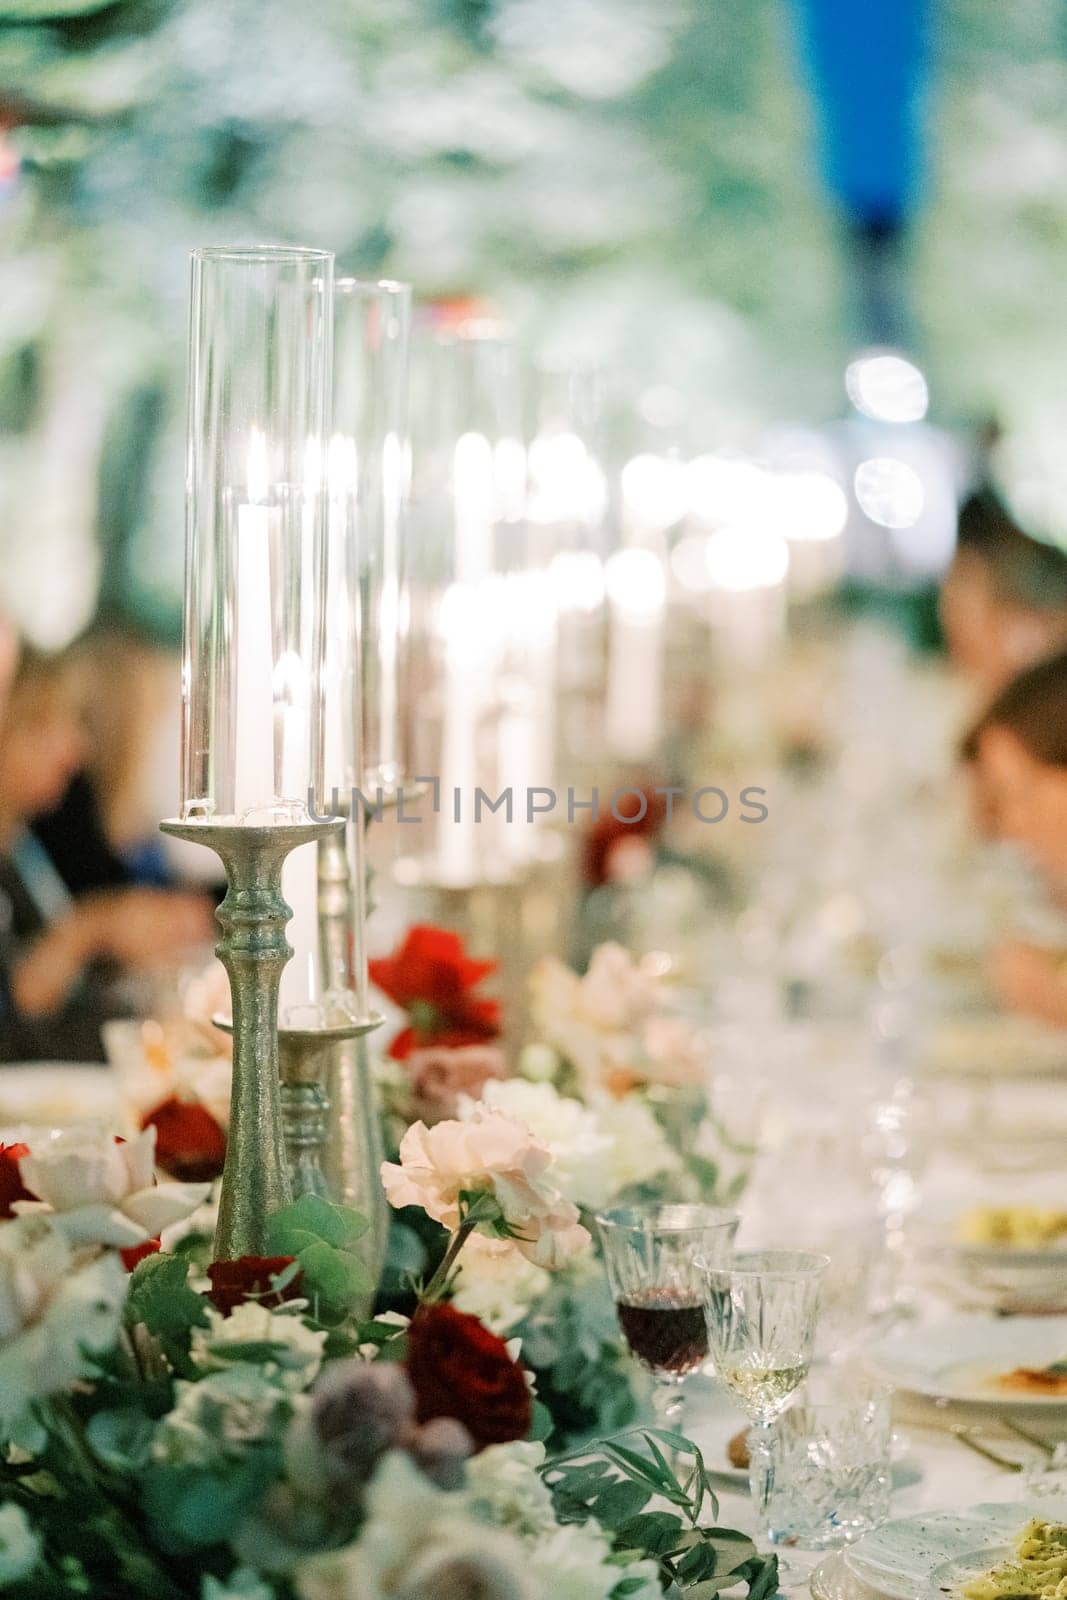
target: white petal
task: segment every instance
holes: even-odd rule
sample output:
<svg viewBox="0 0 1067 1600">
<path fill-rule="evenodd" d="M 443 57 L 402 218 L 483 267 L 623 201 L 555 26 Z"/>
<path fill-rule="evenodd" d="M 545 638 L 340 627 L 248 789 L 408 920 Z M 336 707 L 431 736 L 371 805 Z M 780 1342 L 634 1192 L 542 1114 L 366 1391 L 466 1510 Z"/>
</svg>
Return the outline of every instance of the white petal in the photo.
<svg viewBox="0 0 1067 1600">
<path fill-rule="evenodd" d="M 155 1236 L 120 1209 L 101 1204 L 85 1206 L 55 1214 L 54 1223 L 71 1245 L 97 1244 L 119 1248 L 139 1244 Z"/>
<path fill-rule="evenodd" d="M 190 1184 L 171 1182 L 148 1187 L 127 1197 L 122 1204 L 123 1212 L 147 1230 L 146 1237 L 156 1238 L 162 1229 L 190 1215 L 205 1201 L 211 1190 L 210 1183 Z"/>
</svg>

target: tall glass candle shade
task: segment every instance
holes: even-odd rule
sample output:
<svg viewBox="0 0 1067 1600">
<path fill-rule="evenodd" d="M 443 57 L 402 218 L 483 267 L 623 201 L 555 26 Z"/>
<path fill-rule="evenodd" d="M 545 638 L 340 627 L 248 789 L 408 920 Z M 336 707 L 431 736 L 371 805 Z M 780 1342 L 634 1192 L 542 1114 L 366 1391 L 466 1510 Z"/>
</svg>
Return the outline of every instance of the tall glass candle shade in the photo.
<svg viewBox="0 0 1067 1600">
<path fill-rule="evenodd" d="M 602 375 L 594 368 L 540 369 L 535 376 L 535 429 L 529 447 L 529 514 L 532 554 L 537 567 L 546 570 L 555 617 L 554 694 L 555 717 L 547 716 L 542 726 L 542 746 L 553 746 L 558 776 L 565 785 L 595 773 L 601 753 L 606 646 L 605 567 L 607 536 L 608 485 L 603 463 L 604 408 Z"/>
<path fill-rule="evenodd" d="M 330 539 L 343 541 L 352 570 L 345 591 L 358 602 L 357 632 L 362 694 L 363 773 L 358 774 L 343 748 L 343 737 L 330 714 L 328 693 L 325 755 L 327 785 L 350 786 L 362 778 L 372 797 L 379 788 L 387 801 L 411 775 L 411 744 L 414 703 L 407 681 L 410 610 L 406 538 L 411 465 L 408 406 L 411 293 L 409 285 L 342 278 L 336 283 L 333 423 L 329 454 Z"/>
<path fill-rule="evenodd" d="M 217 914 L 224 935 L 217 951 L 230 977 L 234 1044 L 230 1129 L 215 1245 L 217 1259 L 265 1253 L 267 1219 L 292 1193 L 282 1133 L 278 1057 L 278 985 L 291 953 L 285 925 L 307 915 L 282 897 L 282 865 L 295 847 L 340 831 L 341 820 L 322 820 L 322 694 L 326 577 L 324 446 L 327 435 L 332 339 L 333 257 L 327 252 L 296 248 L 198 249 L 192 261 L 183 690 L 182 808 L 180 817 L 163 825 L 167 832 L 211 846 L 224 862 L 229 888 Z"/>
<path fill-rule="evenodd" d="M 525 561 L 525 456 L 521 424 L 521 392 L 517 348 L 506 326 L 480 317 L 434 329 L 419 342 L 414 370 L 414 462 L 412 524 L 420 562 L 414 584 L 420 605 L 418 678 L 422 686 L 418 773 L 434 778 L 433 847 L 419 867 L 426 879 L 442 887 L 459 888 L 508 876 L 511 823 L 504 805 L 493 811 L 477 791 L 494 801 L 505 787 L 524 784 L 520 761 L 507 748 L 508 708 L 503 704 L 512 590 L 507 580 Z"/>
<path fill-rule="evenodd" d="M 308 821 L 308 795 L 322 788 L 321 683 L 324 641 L 326 499 L 324 465 L 332 340 L 332 255 L 318 250 L 264 247 L 250 250 L 202 249 L 193 255 L 190 345 L 187 547 L 183 680 L 182 819 L 262 825 Z"/>
</svg>

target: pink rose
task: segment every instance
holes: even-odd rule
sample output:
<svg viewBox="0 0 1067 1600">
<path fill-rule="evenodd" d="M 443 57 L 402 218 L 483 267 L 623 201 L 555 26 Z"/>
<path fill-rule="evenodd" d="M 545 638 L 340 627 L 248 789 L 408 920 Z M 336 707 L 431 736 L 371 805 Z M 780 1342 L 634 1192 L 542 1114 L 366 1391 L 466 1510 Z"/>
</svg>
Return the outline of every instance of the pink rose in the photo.
<svg viewBox="0 0 1067 1600">
<path fill-rule="evenodd" d="M 488 1082 L 506 1077 L 506 1063 L 502 1052 L 498 1047 L 473 1045 L 460 1047 L 432 1046 L 413 1050 L 404 1060 L 403 1069 L 410 1080 L 412 1092 L 426 1121 L 434 1122 L 456 1115 L 461 1097 L 479 1100 Z"/>
<path fill-rule="evenodd" d="M 384 1163 L 381 1172 L 387 1196 L 393 1207 L 419 1206 L 454 1234 L 461 1224 L 460 1194 L 482 1192 L 493 1194 L 514 1237 L 513 1243 L 531 1262 L 552 1269 L 560 1266 L 589 1243 L 589 1233 L 579 1225 L 577 1208 L 560 1194 L 551 1181 L 552 1153 L 524 1124 L 504 1114 L 477 1107 L 470 1121 L 447 1120 L 430 1129 L 421 1121 L 408 1129 L 400 1145 L 400 1164 Z"/>
</svg>

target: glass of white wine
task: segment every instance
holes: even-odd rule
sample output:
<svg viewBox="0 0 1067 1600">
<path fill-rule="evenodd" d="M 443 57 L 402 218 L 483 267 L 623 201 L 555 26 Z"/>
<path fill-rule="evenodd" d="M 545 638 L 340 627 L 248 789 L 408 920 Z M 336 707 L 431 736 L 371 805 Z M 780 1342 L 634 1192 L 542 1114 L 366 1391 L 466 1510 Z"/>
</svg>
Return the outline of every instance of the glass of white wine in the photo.
<svg viewBox="0 0 1067 1600">
<path fill-rule="evenodd" d="M 806 1378 L 812 1357 L 819 1310 L 821 1283 L 830 1258 L 819 1254 L 790 1250 L 739 1251 L 727 1267 L 702 1257 L 696 1263 L 703 1278 L 709 1352 L 718 1378 L 740 1403 L 750 1421 L 749 1452 L 753 1465 L 750 1480 L 760 1533 L 766 1537 L 768 1530 L 768 1503 L 774 1480 L 768 1468 L 770 1434 L 776 1421 Z"/>
</svg>

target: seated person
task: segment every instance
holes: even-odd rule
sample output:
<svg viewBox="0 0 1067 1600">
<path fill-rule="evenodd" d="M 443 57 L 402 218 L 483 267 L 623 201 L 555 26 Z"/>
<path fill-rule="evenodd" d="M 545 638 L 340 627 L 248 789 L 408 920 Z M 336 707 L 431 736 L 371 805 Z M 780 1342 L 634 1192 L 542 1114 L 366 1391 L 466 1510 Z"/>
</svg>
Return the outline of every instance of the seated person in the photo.
<svg viewBox="0 0 1067 1600">
<path fill-rule="evenodd" d="M 1030 537 L 1017 526 L 993 490 L 986 487 L 972 495 L 960 510 L 956 553 L 943 583 L 940 599 L 941 621 L 951 659 L 975 682 L 983 699 L 996 694 L 1021 670 L 1067 646 L 1067 555 L 1058 547 Z"/>
<path fill-rule="evenodd" d="M 114 979 L 124 973 L 149 970 L 211 940 L 213 930 L 212 902 L 205 895 L 140 888 L 116 888 L 74 897 L 39 840 L 28 828 L 30 818 L 56 805 L 86 758 L 86 743 L 68 662 L 24 649 L 17 665 L 0 729 L 0 1059 L 100 1057 L 99 1022 L 124 1010 L 113 990 Z"/>
<path fill-rule="evenodd" d="M 1067 652 L 1036 664 L 1010 682 L 983 713 L 963 744 L 963 758 L 974 765 L 993 830 L 999 837 L 1021 843 L 1059 900 L 1067 899 Z M 1067 952 L 1015 941 L 1002 947 L 995 958 L 994 980 L 1002 1001 L 1007 1007 L 1067 1028 Z"/>
</svg>

